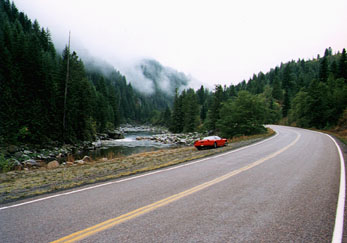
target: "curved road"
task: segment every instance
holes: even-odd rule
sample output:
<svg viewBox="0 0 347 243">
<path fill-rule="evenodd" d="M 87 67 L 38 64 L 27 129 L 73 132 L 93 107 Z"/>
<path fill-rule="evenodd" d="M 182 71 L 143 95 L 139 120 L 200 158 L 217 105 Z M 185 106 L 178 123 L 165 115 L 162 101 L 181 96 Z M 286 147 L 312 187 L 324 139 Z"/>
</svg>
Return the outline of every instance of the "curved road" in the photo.
<svg viewBox="0 0 347 243">
<path fill-rule="evenodd" d="M 337 148 L 332 140 L 326 135 L 301 129 L 277 126 L 270 126 L 277 132 L 276 136 L 256 144 L 223 154 L 173 167 L 94 186 L 50 195 L 6 205 L 0 206 L 0 242 L 72 242 L 76 241 L 87 242 L 331 242 L 334 227 L 340 182 L 340 161 Z"/>
</svg>

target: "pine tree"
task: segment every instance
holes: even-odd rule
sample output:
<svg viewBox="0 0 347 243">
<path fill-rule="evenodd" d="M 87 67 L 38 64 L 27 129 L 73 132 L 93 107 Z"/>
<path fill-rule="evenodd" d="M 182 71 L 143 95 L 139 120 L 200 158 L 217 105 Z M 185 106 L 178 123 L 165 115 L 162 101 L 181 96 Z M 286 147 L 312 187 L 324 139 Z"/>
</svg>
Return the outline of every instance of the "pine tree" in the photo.
<svg viewBox="0 0 347 243">
<path fill-rule="evenodd" d="M 290 114 L 290 120 L 294 122 L 295 121 L 298 126 L 306 128 L 310 127 L 311 120 L 310 115 L 310 105 L 313 101 L 307 91 L 301 90 L 301 91 L 297 93 L 292 102 L 292 108 Z"/>
<path fill-rule="evenodd" d="M 192 89 L 188 89 L 185 96 L 183 101 L 184 123 L 183 131 L 186 132 L 194 132 L 199 122 L 198 120 L 199 110 L 198 100 L 194 90 Z"/>
<path fill-rule="evenodd" d="M 172 112 L 171 123 L 170 131 L 174 132 L 175 133 L 179 133 L 183 131 L 184 124 L 184 120 L 183 105 L 184 92 L 180 95 L 178 95 L 178 90 L 176 89 L 173 106 Z"/>
<path fill-rule="evenodd" d="M 328 67 L 328 60 L 326 55 L 321 59 L 320 63 L 319 76 L 320 81 L 326 83 L 327 81 L 329 72 Z"/>
<path fill-rule="evenodd" d="M 198 103 L 201 105 L 203 105 L 205 101 L 206 97 L 205 90 L 203 85 L 202 84 L 199 90 L 197 90 L 196 94 L 198 98 Z"/>
<path fill-rule="evenodd" d="M 346 49 L 344 48 L 341 55 L 339 62 L 338 72 L 338 76 L 336 77 L 340 78 L 344 78 L 346 83 L 347 81 L 347 60 Z"/>
<path fill-rule="evenodd" d="M 287 117 L 288 113 L 288 111 L 289 111 L 291 107 L 289 93 L 289 89 L 286 89 L 284 95 L 283 107 L 282 112 L 283 117 Z"/>
<path fill-rule="evenodd" d="M 208 130 L 216 131 L 216 123 L 217 121 L 220 117 L 220 110 L 223 100 L 224 95 L 223 93 L 223 89 L 221 85 L 216 85 L 212 100 L 212 104 L 207 114 L 206 125 Z"/>
<path fill-rule="evenodd" d="M 74 51 L 70 56 L 70 73 L 67 85 L 66 112 L 66 121 L 64 142 L 75 143 L 80 140 L 89 140 L 93 138 L 92 119 L 92 102 L 89 98 L 91 97 L 92 93 L 91 85 L 86 76 L 83 63 Z M 67 47 L 64 51 L 63 60 L 61 70 L 60 79 L 59 90 L 58 94 L 60 94 L 58 99 L 59 107 L 62 107 L 64 102 L 66 68 L 67 60 L 69 53 Z M 61 109 L 59 117 L 63 120 L 63 109 Z M 64 129 L 62 125 L 61 123 L 61 129 Z"/>
<path fill-rule="evenodd" d="M 282 92 L 280 81 L 278 77 L 274 78 L 272 93 L 272 97 L 277 100 L 281 102 L 282 100 L 283 102 L 283 90 Z"/>
<path fill-rule="evenodd" d="M 312 80 L 308 92 L 312 102 L 309 104 L 310 118 L 310 123 L 309 123 L 311 127 L 322 128 L 326 126 L 328 121 L 329 113 L 330 111 L 327 104 L 327 88 L 325 83 L 317 81 L 318 80 Z"/>
</svg>

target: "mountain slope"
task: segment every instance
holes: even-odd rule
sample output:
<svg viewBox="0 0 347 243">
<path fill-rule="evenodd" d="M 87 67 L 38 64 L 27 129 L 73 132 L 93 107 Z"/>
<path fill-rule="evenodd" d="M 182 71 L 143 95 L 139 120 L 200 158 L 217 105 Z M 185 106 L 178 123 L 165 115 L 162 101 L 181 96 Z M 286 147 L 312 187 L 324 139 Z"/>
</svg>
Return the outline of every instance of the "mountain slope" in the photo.
<svg viewBox="0 0 347 243">
<path fill-rule="evenodd" d="M 66 48 L 61 55 L 56 52 L 49 30 L 41 27 L 37 21 L 32 22 L 23 12 L 19 12 L 15 5 L 8 0 L 0 0 L 0 123 L 0 143 L 44 143 L 55 141 L 73 143 L 83 140 L 91 140 L 97 132 L 103 132 L 108 129 L 112 129 L 125 122 L 147 122 L 160 111 L 164 110 L 172 103 L 173 97 L 160 89 L 150 94 L 144 94 L 138 91 L 126 80 L 125 76 L 110 66 L 101 67 L 88 63 L 87 68 L 75 52 Z M 69 74 L 67 80 L 67 60 L 69 60 Z M 158 79 L 156 85 L 161 86 Z"/>
</svg>

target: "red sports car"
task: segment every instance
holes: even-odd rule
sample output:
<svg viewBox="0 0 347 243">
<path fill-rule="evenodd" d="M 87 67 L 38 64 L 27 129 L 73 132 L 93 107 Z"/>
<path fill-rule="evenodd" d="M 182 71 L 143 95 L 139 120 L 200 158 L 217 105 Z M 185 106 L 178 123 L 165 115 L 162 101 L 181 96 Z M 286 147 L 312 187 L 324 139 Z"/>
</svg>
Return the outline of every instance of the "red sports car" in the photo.
<svg viewBox="0 0 347 243">
<path fill-rule="evenodd" d="M 208 136 L 210 137 L 206 137 L 201 140 L 195 141 L 194 146 L 199 150 L 206 147 L 212 147 L 216 148 L 221 146 L 225 146 L 227 142 L 227 139 L 221 138 L 217 136 Z"/>
</svg>

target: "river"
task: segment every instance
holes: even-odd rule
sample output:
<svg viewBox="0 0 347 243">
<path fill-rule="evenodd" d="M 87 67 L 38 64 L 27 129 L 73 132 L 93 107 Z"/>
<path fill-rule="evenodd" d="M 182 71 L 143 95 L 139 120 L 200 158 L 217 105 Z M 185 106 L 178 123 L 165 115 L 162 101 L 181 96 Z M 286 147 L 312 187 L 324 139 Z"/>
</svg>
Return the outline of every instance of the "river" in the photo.
<svg viewBox="0 0 347 243">
<path fill-rule="evenodd" d="M 168 148 L 174 146 L 171 144 L 165 144 L 150 140 L 136 140 L 136 137 L 140 136 L 141 137 L 149 137 L 158 133 L 150 132 L 145 132 L 129 132 L 123 135 L 126 137 L 124 139 L 108 140 L 101 140 L 101 147 L 95 150 L 87 151 L 82 152 L 79 154 L 74 155 L 75 158 L 80 159 L 86 155 L 90 157 L 95 160 L 103 158 L 112 158 L 116 157 L 129 155 L 142 152 L 153 151 L 165 148 Z"/>
</svg>

